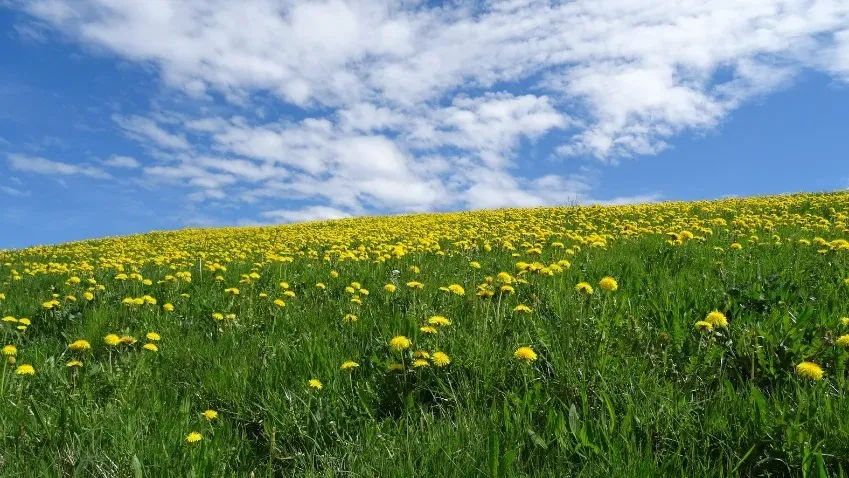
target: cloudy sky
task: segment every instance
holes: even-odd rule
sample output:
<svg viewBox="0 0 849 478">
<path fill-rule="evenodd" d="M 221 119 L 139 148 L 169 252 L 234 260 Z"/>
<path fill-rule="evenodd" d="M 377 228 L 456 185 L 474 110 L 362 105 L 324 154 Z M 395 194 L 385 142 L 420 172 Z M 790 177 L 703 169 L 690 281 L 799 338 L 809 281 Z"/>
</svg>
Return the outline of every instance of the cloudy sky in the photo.
<svg viewBox="0 0 849 478">
<path fill-rule="evenodd" d="M 849 2 L 843 0 L 599 0 L 547 1 L 287 0 L 0 0 L 0 248 L 180 227 L 263 224 L 375 214 L 582 203 L 621 203 L 842 189 L 849 185 Z"/>
</svg>

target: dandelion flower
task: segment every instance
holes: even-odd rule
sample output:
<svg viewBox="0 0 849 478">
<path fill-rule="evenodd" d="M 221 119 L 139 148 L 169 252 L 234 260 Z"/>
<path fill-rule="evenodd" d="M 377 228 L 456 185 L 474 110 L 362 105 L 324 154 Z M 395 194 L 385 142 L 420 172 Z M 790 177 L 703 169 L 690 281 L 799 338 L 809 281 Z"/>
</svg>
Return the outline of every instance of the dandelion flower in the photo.
<svg viewBox="0 0 849 478">
<path fill-rule="evenodd" d="M 450 326 L 451 324 L 450 320 L 443 316 L 433 316 L 428 319 L 428 324 L 435 326 L 443 327 L 446 326 Z"/>
<path fill-rule="evenodd" d="M 822 368 L 818 365 L 812 362 L 804 361 L 797 365 L 796 369 L 798 374 L 804 378 L 816 381 L 822 380 L 823 376 L 823 372 Z"/>
<path fill-rule="evenodd" d="M 71 350 L 76 351 L 80 351 L 87 350 L 91 349 L 91 345 L 88 341 L 80 339 L 72 343 L 68 346 Z"/>
<path fill-rule="evenodd" d="M 501 286 L 499 290 L 503 294 L 511 294 L 515 292 L 515 289 L 510 285 L 505 284 Z"/>
<path fill-rule="evenodd" d="M 229 288 L 224 290 L 225 293 L 235 296 L 240 294 L 240 290 L 237 288 Z"/>
<path fill-rule="evenodd" d="M 417 359 L 413 361 L 413 367 L 416 368 L 428 367 L 430 365 L 427 360 L 423 359 Z"/>
<path fill-rule="evenodd" d="M 713 328 L 713 324 L 707 321 L 697 321 L 695 324 L 696 329 L 703 332 L 711 331 Z"/>
<path fill-rule="evenodd" d="M 120 338 L 120 342 L 123 343 L 129 344 L 131 345 L 136 343 L 137 339 L 134 337 L 130 335 L 125 335 L 121 337 Z"/>
<path fill-rule="evenodd" d="M 448 286 L 448 289 L 451 293 L 462 296 L 465 295 L 465 291 L 463 287 L 461 285 L 457 284 L 453 284 Z"/>
<path fill-rule="evenodd" d="M 408 288 L 415 289 L 423 289 L 424 285 L 423 283 L 416 281 L 411 281 L 406 284 Z"/>
<path fill-rule="evenodd" d="M 530 347 L 524 346 L 517 349 L 514 353 L 514 357 L 519 360 L 527 362 L 531 362 L 537 360 L 537 355 Z"/>
<path fill-rule="evenodd" d="M 431 326 L 423 326 L 419 329 L 422 333 L 429 334 L 435 334 L 438 332 L 436 328 Z"/>
<path fill-rule="evenodd" d="M 275 299 L 273 303 L 275 303 L 273 304 L 279 308 L 282 308 L 286 306 L 286 303 L 281 299 Z"/>
<path fill-rule="evenodd" d="M 359 367 L 359 363 L 352 361 L 346 361 L 340 366 L 341 370 L 352 370 L 355 368 Z"/>
<path fill-rule="evenodd" d="M 575 287 L 575 291 L 583 293 L 587 295 L 591 295 L 595 292 L 593 288 L 589 283 L 585 282 L 579 282 Z"/>
<path fill-rule="evenodd" d="M 384 287 L 385 292 L 390 293 L 390 294 L 395 292 L 397 289 L 397 287 L 393 284 L 386 284 Z"/>
<path fill-rule="evenodd" d="M 167 312 L 170 312 L 174 311 L 175 308 L 174 307 L 171 303 L 167 303 L 162 306 L 163 310 Z"/>
<path fill-rule="evenodd" d="M 842 347 L 849 348 L 849 335 L 842 335 L 837 339 L 836 343 L 837 345 Z"/>
<path fill-rule="evenodd" d="M 392 349 L 398 351 L 402 351 L 408 349 L 411 345 L 411 341 L 407 337 L 403 336 L 396 336 L 391 339 L 389 343 Z"/>
<path fill-rule="evenodd" d="M 17 352 L 17 348 L 13 345 L 7 345 L 2 348 L 2 355 L 7 356 L 13 357 L 16 356 Z"/>
<path fill-rule="evenodd" d="M 219 321 L 224 319 L 224 317 L 222 313 L 220 313 L 216 312 L 211 315 L 212 318 Z"/>
<path fill-rule="evenodd" d="M 84 364 L 80 361 L 75 359 L 76 360 L 72 360 L 66 363 L 66 367 L 71 368 L 76 367 L 80 367 Z"/>
<path fill-rule="evenodd" d="M 2 318 L 2 321 L 5 322 L 13 323 L 17 322 L 17 319 L 15 317 L 11 316 L 6 316 Z"/>
<path fill-rule="evenodd" d="M 208 421 L 212 421 L 218 418 L 218 412 L 215 410 L 209 409 L 205 411 L 204 411 L 202 415 Z"/>
<path fill-rule="evenodd" d="M 201 434 L 195 431 L 193 431 L 187 435 L 185 439 L 187 443 L 192 444 L 194 444 L 200 442 L 203 438 Z"/>
<path fill-rule="evenodd" d="M 357 315 L 351 314 L 347 314 L 342 318 L 343 322 L 350 323 L 356 322 L 358 319 Z"/>
<path fill-rule="evenodd" d="M 94 299 L 94 295 L 90 292 L 85 292 L 83 295 L 83 296 L 86 301 L 91 301 Z"/>
<path fill-rule="evenodd" d="M 19 323 L 24 325 L 27 326 L 31 325 L 31 323 L 30 319 L 26 318 L 22 318 L 18 320 Z"/>
<path fill-rule="evenodd" d="M 602 290 L 609 291 L 616 291 L 618 288 L 618 283 L 613 277 L 607 276 L 600 281 L 599 286 Z"/>
<path fill-rule="evenodd" d="M 29 376 L 35 375 L 35 370 L 33 366 L 29 364 L 21 364 L 23 365 L 19 365 L 15 370 L 16 375 L 31 375 Z"/>
<path fill-rule="evenodd" d="M 430 357 L 430 353 L 424 350 L 414 351 L 413 357 L 416 358 L 429 359 Z"/>
<path fill-rule="evenodd" d="M 528 313 L 528 314 L 532 313 L 532 309 L 528 306 L 523 304 L 518 304 L 513 310 L 514 312 L 521 313 Z"/>
<path fill-rule="evenodd" d="M 726 316 L 722 313 L 715 309 L 706 316 L 705 321 L 717 328 L 723 328 L 727 327 L 728 323 Z"/>
<path fill-rule="evenodd" d="M 316 288 L 321 290 L 325 290 L 326 289 L 326 285 L 324 283 L 318 282 L 320 283 L 316 283 Z"/>
<path fill-rule="evenodd" d="M 157 341 L 161 340 L 161 336 L 157 333 L 155 332 L 150 332 L 146 334 L 146 338 L 151 341 Z"/>
<path fill-rule="evenodd" d="M 740 243 L 734 242 L 736 243 L 733 243 L 728 247 L 732 250 L 740 250 L 742 249 L 742 245 Z"/>
<path fill-rule="evenodd" d="M 316 390 L 320 390 L 323 388 L 323 384 L 317 379 L 310 379 L 308 382 L 309 387 L 312 389 Z"/>
<path fill-rule="evenodd" d="M 104 337 L 104 341 L 107 345 L 112 346 L 116 346 L 120 344 L 121 342 L 121 337 L 115 334 L 108 334 L 108 335 Z"/>
<path fill-rule="evenodd" d="M 471 261 L 470 264 L 471 267 L 475 269 L 480 269 L 481 267 L 480 263 L 476 261 Z"/>
<path fill-rule="evenodd" d="M 849 317 L 844 317 L 840 318 L 840 320 L 843 325 L 849 325 Z"/>
<path fill-rule="evenodd" d="M 156 344 L 152 343 L 147 343 L 142 347 L 146 350 L 153 352 L 158 352 L 158 348 Z"/>
<path fill-rule="evenodd" d="M 443 367 L 450 364 L 450 359 L 448 355 L 443 352 L 439 351 L 433 353 L 432 358 L 433 363 L 438 367 Z"/>
</svg>

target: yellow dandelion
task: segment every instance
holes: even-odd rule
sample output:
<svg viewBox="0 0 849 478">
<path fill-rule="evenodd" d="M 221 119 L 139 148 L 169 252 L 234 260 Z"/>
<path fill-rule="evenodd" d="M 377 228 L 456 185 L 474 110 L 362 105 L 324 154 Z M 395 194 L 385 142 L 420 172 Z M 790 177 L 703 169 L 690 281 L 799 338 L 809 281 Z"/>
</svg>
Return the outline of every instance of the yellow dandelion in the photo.
<svg viewBox="0 0 849 478">
<path fill-rule="evenodd" d="M 849 335 L 842 335 L 837 339 L 836 343 L 837 345 L 842 347 L 849 348 Z"/>
<path fill-rule="evenodd" d="M 356 322 L 358 319 L 357 315 L 351 314 L 347 314 L 342 318 L 343 322 L 350 323 Z"/>
<path fill-rule="evenodd" d="M 81 339 L 72 343 L 68 346 L 71 350 L 76 351 L 80 351 L 92 349 L 90 343 L 85 340 Z"/>
<path fill-rule="evenodd" d="M 396 292 L 397 288 L 394 284 L 386 284 L 384 287 L 385 292 L 390 293 L 390 294 Z"/>
<path fill-rule="evenodd" d="M 706 315 L 705 321 L 717 328 L 723 328 L 727 327 L 728 323 L 727 318 L 723 313 L 718 311 L 719 310 L 715 310 Z"/>
<path fill-rule="evenodd" d="M 13 345 L 7 345 L 2 348 L 2 355 L 12 357 L 16 356 L 17 352 L 17 348 Z"/>
<path fill-rule="evenodd" d="M 224 318 L 223 314 L 221 313 L 216 312 L 216 313 L 211 314 L 211 317 L 216 320 L 223 320 Z"/>
<path fill-rule="evenodd" d="M 695 324 L 696 329 L 703 332 L 711 331 L 713 328 L 713 324 L 709 322 L 705 321 L 697 321 Z"/>
<path fill-rule="evenodd" d="M 451 293 L 462 296 L 465 295 L 465 291 L 463 287 L 461 285 L 457 284 L 453 284 L 448 286 L 448 289 Z"/>
<path fill-rule="evenodd" d="M 155 332 L 150 332 L 146 334 L 146 338 L 151 341 L 157 341 L 161 340 L 161 336 L 157 333 Z"/>
<path fill-rule="evenodd" d="M 389 344 L 393 350 L 402 351 L 408 349 L 411 345 L 411 341 L 407 337 L 403 336 L 395 336 L 390 340 Z"/>
<path fill-rule="evenodd" d="M 514 312 L 521 313 L 525 313 L 529 314 L 532 313 L 532 309 L 528 306 L 523 304 L 518 304 L 513 310 Z"/>
<path fill-rule="evenodd" d="M 429 364 L 427 360 L 421 359 L 417 359 L 413 361 L 413 367 L 416 368 L 429 367 L 430 364 Z"/>
<path fill-rule="evenodd" d="M 423 283 L 416 281 L 411 281 L 406 284 L 408 288 L 415 289 L 423 289 L 424 285 Z"/>
<path fill-rule="evenodd" d="M 437 332 L 438 332 L 436 328 L 431 326 L 421 326 L 419 330 L 423 333 L 431 335 L 432 334 L 437 334 Z"/>
<path fill-rule="evenodd" d="M 360 366 L 359 365 L 358 363 L 353 361 L 346 361 L 341 365 L 340 369 L 343 370 L 352 370 Z"/>
<path fill-rule="evenodd" d="M 279 308 L 282 308 L 286 306 L 286 303 L 281 299 L 275 299 L 273 302 L 273 304 Z"/>
<path fill-rule="evenodd" d="M 203 417 L 208 421 L 212 421 L 218 418 L 218 413 L 216 410 L 208 409 L 202 413 Z"/>
<path fill-rule="evenodd" d="M 33 366 L 29 364 L 23 364 L 18 366 L 15 370 L 15 374 L 20 375 L 28 375 L 30 376 L 35 375 L 35 370 Z"/>
<path fill-rule="evenodd" d="M 593 288 L 589 283 L 585 282 L 579 282 L 575 287 L 575 291 L 583 293 L 587 295 L 590 295 L 594 293 L 594 289 Z"/>
<path fill-rule="evenodd" d="M 600 281 L 599 286 L 602 290 L 609 291 L 616 291 L 618 288 L 618 283 L 613 277 L 607 276 Z"/>
<path fill-rule="evenodd" d="M 123 343 L 129 344 L 131 345 L 136 343 L 137 339 L 134 337 L 130 335 L 125 335 L 121 337 L 120 338 L 120 342 Z"/>
<path fill-rule="evenodd" d="M 443 316 L 433 316 L 428 319 L 428 324 L 435 326 L 442 327 L 451 325 L 451 321 Z"/>
<path fill-rule="evenodd" d="M 530 347 L 524 346 L 517 349 L 514 353 L 514 357 L 519 360 L 526 362 L 531 362 L 537 360 L 537 355 Z"/>
<path fill-rule="evenodd" d="M 193 431 L 187 435 L 185 439 L 187 443 L 192 444 L 194 444 L 200 442 L 203 438 L 201 434 L 195 431 Z"/>
<path fill-rule="evenodd" d="M 823 376 L 823 372 L 822 368 L 818 365 L 812 362 L 804 361 L 797 365 L 796 369 L 798 374 L 804 378 L 816 381 L 822 380 Z"/>
<path fill-rule="evenodd" d="M 424 350 L 414 351 L 413 357 L 416 358 L 429 359 L 430 357 L 430 353 Z"/>
<path fill-rule="evenodd" d="M 308 382 L 308 386 L 312 389 L 316 390 L 320 390 L 324 387 L 323 386 L 322 382 L 317 379 L 310 379 Z"/>
<path fill-rule="evenodd" d="M 142 347 L 146 350 L 153 352 L 158 352 L 158 348 L 156 344 L 152 343 L 147 343 Z"/>
<path fill-rule="evenodd" d="M 446 366 L 451 363 L 449 356 L 443 352 L 438 351 L 433 353 L 432 358 L 433 363 L 438 367 L 442 367 Z"/>
<path fill-rule="evenodd" d="M 167 303 L 162 306 L 163 310 L 167 312 L 171 312 L 174 311 L 175 307 L 171 303 Z"/>
<path fill-rule="evenodd" d="M 121 337 L 115 334 L 109 334 L 104 337 L 104 341 L 107 345 L 112 346 L 116 346 L 120 344 L 121 342 Z"/>
<path fill-rule="evenodd" d="M 76 360 L 72 360 L 66 363 L 66 367 L 70 368 L 79 367 L 80 367 L 84 364 L 80 361 L 75 359 Z"/>
</svg>

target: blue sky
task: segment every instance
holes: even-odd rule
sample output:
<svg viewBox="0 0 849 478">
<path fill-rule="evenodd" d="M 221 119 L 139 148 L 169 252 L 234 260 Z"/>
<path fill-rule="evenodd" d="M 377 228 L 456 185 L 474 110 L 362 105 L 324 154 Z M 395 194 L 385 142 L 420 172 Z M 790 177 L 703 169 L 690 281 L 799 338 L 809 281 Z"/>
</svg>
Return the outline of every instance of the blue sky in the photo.
<svg viewBox="0 0 849 478">
<path fill-rule="evenodd" d="M 249 225 L 362 215 L 573 203 L 621 203 L 844 189 L 849 186 L 845 111 L 849 111 L 849 4 L 839 1 L 718 0 L 673 6 L 660 2 L 572 2 L 564 4 L 520 0 L 476 3 L 472 10 L 461 3 L 354 1 L 309 2 L 256 0 L 236 8 L 235 3 L 216 0 L 129 2 L 114 0 L 0 0 L 0 232 L 0 249 L 190 226 Z"/>
</svg>

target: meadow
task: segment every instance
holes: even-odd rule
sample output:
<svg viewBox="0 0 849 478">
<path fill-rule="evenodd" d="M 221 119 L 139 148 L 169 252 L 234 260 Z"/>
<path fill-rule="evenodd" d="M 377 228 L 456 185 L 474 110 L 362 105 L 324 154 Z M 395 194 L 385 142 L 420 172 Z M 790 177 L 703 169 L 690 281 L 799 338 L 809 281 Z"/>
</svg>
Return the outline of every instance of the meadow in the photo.
<svg viewBox="0 0 849 478">
<path fill-rule="evenodd" d="M 257 228 L 188 229 L 0 252 L 0 476 L 257 476 L 608 476 L 844 476 L 849 469 L 848 376 L 849 330 L 849 192 L 638 205 L 543 208 L 365 218 Z"/>
</svg>

